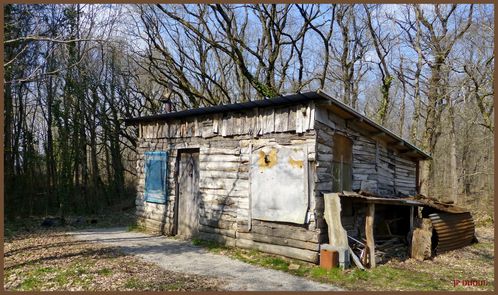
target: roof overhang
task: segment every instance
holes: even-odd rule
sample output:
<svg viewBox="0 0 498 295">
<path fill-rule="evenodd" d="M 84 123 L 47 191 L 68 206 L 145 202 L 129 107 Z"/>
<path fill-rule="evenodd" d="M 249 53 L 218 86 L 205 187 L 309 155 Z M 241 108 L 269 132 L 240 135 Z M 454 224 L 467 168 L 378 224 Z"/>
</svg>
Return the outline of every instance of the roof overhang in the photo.
<svg viewBox="0 0 498 295">
<path fill-rule="evenodd" d="M 126 125 L 130 125 L 161 120 L 167 121 L 167 120 L 184 118 L 210 114 L 232 112 L 242 111 L 256 108 L 273 107 L 282 107 L 304 103 L 316 100 L 327 100 L 328 98 L 316 92 L 307 92 L 305 93 L 300 93 L 281 96 L 269 99 L 255 100 L 246 102 L 231 104 L 220 105 L 189 109 L 180 111 L 140 117 L 125 119 Z"/>
<path fill-rule="evenodd" d="M 321 101 L 318 105 L 328 109 L 343 119 L 348 123 L 355 126 L 356 128 L 369 137 L 381 139 L 385 141 L 391 147 L 399 151 L 399 153 L 404 154 L 409 157 L 414 157 L 422 159 L 431 159 L 431 155 L 427 153 L 383 126 L 377 123 L 345 104 L 333 98 L 323 91 L 319 90 L 316 93 L 327 99 Z"/>
<path fill-rule="evenodd" d="M 367 136 L 385 141 L 387 145 L 396 150 L 401 154 L 407 157 L 422 160 L 431 159 L 431 155 L 405 140 L 386 128 L 373 121 L 347 105 L 335 99 L 321 89 L 317 91 L 293 94 L 267 99 L 232 104 L 211 106 L 155 115 L 125 119 L 125 125 L 131 125 L 156 121 L 165 121 L 184 118 L 218 113 L 237 112 L 255 108 L 274 107 L 282 107 L 314 101 L 319 106 L 327 109 L 346 121 L 350 128 L 353 126 Z"/>
</svg>

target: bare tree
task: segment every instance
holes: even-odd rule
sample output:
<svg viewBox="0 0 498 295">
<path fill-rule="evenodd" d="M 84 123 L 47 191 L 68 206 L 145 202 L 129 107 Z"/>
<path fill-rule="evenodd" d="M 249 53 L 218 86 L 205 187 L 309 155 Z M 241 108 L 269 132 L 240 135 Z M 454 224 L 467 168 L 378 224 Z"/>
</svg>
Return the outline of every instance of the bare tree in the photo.
<svg viewBox="0 0 498 295">
<path fill-rule="evenodd" d="M 391 37 L 389 32 L 382 27 L 382 22 L 379 21 L 380 16 L 381 6 L 376 5 L 372 8 L 365 4 L 363 6 L 366 13 L 366 19 L 367 25 L 378 60 L 377 64 L 381 77 L 381 85 L 380 89 L 381 93 L 381 99 L 377 111 L 377 120 L 380 124 L 385 125 L 387 119 L 388 111 L 391 101 L 389 92 L 393 82 L 394 77 L 391 75 L 387 58 L 393 46 Z M 376 23 L 374 28 L 373 15 L 375 15 Z M 382 32 L 388 32 L 383 34 Z"/>
</svg>

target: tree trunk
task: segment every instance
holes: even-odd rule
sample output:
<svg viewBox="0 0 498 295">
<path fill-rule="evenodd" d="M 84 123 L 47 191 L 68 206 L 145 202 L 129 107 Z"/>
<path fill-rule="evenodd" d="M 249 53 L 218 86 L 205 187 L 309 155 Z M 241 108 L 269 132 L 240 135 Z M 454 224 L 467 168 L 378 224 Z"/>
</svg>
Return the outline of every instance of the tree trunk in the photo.
<svg viewBox="0 0 498 295">
<path fill-rule="evenodd" d="M 455 121 L 454 106 L 450 105 L 449 111 L 450 129 L 450 170 L 450 185 L 451 199 L 455 204 L 458 203 L 458 182 L 457 159 L 457 155 Z"/>
</svg>

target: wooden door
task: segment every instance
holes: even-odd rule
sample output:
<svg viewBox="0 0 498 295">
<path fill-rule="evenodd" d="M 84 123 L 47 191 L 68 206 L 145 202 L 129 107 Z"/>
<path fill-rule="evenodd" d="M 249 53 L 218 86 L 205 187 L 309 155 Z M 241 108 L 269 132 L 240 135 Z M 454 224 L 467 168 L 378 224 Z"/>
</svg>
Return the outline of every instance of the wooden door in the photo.
<svg viewBox="0 0 498 295">
<path fill-rule="evenodd" d="M 197 149 L 196 151 L 183 151 L 179 153 L 178 190 L 178 235 L 184 238 L 191 238 L 197 234 L 199 222 L 199 153 Z"/>
</svg>

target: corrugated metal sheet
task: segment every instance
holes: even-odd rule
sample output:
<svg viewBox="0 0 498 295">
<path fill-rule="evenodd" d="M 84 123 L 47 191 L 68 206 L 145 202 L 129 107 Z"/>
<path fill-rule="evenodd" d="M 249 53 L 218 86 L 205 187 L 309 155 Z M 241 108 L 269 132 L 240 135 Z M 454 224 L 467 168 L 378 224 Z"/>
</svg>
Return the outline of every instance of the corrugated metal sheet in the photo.
<svg viewBox="0 0 498 295">
<path fill-rule="evenodd" d="M 432 222 L 435 235 L 434 244 L 436 254 L 460 248 L 468 245 L 473 242 L 475 233 L 475 226 L 472 217 L 470 213 L 447 213 L 440 212 L 436 213 L 428 214 Z"/>
</svg>

